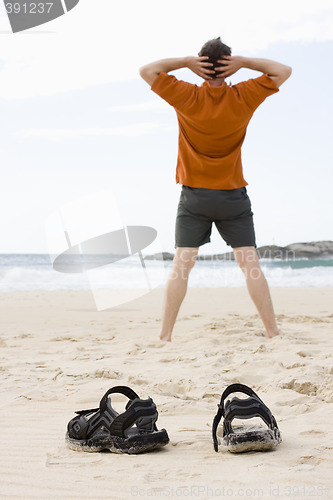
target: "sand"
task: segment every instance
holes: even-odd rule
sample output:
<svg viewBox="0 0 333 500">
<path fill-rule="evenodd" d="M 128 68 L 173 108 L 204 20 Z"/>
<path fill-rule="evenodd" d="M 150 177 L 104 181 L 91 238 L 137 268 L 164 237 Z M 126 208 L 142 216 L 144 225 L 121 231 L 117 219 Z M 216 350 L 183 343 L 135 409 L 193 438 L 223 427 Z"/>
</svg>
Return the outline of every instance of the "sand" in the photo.
<svg viewBox="0 0 333 500">
<path fill-rule="evenodd" d="M 1 427 L 0 498 L 72 499 L 173 498 L 277 498 L 333 497 L 333 288 L 275 288 L 271 291 L 282 335 L 270 340 L 263 336 L 264 330 L 245 288 L 190 289 L 182 306 L 171 343 L 158 341 L 163 289 L 158 290 L 117 308 L 97 312 L 90 292 L 18 292 L 1 294 L 0 327 L 1 369 Z M 129 385 L 142 397 L 152 396 L 159 410 L 158 428 L 167 428 L 171 442 L 162 450 L 140 455 L 119 455 L 108 453 L 81 453 L 69 450 L 64 440 L 67 423 L 77 410 L 96 407 L 105 391 L 114 385 Z M 218 454 L 213 451 L 211 427 L 221 393 L 228 384 L 242 382 L 253 388 L 270 408 L 277 420 L 284 441 L 273 452 L 232 455 L 221 446 Z M 122 411 L 124 399 L 120 397 L 115 399 L 117 411 Z"/>
</svg>

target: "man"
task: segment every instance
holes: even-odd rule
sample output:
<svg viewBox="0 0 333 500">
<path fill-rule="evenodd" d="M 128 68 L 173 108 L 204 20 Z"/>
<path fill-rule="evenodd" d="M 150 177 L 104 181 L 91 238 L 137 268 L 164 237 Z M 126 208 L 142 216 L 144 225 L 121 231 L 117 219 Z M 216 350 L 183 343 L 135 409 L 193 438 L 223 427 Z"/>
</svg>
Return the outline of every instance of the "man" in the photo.
<svg viewBox="0 0 333 500">
<path fill-rule="evenodd" d="M 165 59 L 150 63 L 140 68 L 140 75 L 150 85 L 152 90 L 174 107 L 179 122 L 179 148 L 176 175 L 176 182 L 183 185 L 179 202 L 176 223 L 176 251 L 165 294 L 160 340 L 171 341 L 172 331 L 182 302 L 186 294 L 188 277 L 196 259 L 199 247 L 209 241 L 213 221 L 223 239 L 233 248 L 235 259 L 245 275 L 248 290 L 262 320 L 269 338 L 279 334 L 268 285 L 260 266 L 256 249 L 251 203 L 246 190 L 247 183 L 243 176 L 241 156 L 241 149 L 245 136 L 247 126 L 256 108 L 269 96 L 279 91 L 279 87 L 292 75 L 290 67 L 271 60 L 231 56 L 231 49 L 222 43 L 220 37 L 209 41 L 203 46 L 197 57 L 192 57 Z M 262 72 L 262 76 L 231 86 L 226 84 L 225 78 L 237 72 L 242 67 Z M 186 67 L 205 80 L 200 87 L 180 80 L 167 73 Z"/>
</svg>

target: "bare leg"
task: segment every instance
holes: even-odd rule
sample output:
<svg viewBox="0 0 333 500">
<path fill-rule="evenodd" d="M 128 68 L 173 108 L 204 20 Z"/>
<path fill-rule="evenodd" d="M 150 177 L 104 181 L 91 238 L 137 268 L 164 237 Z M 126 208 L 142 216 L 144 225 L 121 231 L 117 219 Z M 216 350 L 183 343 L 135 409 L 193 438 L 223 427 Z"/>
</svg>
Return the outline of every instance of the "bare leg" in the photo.
<svg viewBox="0 0 333 500">
<path fill-rule="evenodd" d="M 198 251 L 198 248 L 184 247 L 177 247 L 170 276 L 166 287 L 163 310 L 160 339 L 166 341 L 171 341 L 171 337 L 174 325 L 182 302 L 186 294 L 189 274 L 195 263 Z"/>
<path fill-rule="evenodd" d="M 265 277 L 261 269 L 257 253 L 255 247 L 239 247 L 234 249 L 235 258 L 240 267 L 245 274 L 248 291 L 256 307 L 265 327 L 267 335 L 270 338 L 279 334 L 278 328 L 276 323 L 273 306 L 268 285 Z"/>
</svg>

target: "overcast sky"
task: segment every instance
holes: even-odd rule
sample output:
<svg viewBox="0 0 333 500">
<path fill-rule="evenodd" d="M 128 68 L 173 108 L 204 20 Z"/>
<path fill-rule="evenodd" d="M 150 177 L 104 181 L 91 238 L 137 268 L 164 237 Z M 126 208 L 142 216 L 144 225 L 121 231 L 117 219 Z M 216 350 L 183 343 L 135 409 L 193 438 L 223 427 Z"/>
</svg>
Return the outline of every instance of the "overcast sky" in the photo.
<svg viewBox="0 0 333 500">
<path fill-rule="evenodd" d="M 292 66 L 293 74 L 277 94 L 268 98 L 257 110 L 249 126 L 243 150 L 243 166 L 254 213 L 258 245 L 333 239 L 332 194 L 333 176 L 330 144 L 332 133 L 332 94 L 333 5 L 331 1 L 280 1 L 274 4 L 262 0 L 229 2 L 211 0 L 204 8 L 202 1 L 192 0 L 162 2 L 144 1 L 112 2 L 108 0 L 82 1 L 66 15 L 43 26 L 22 33 L 12 34 L 2 1 L 0 5 L 0 149 L 1 167 L 0 228 L 1 234 L 0 253 L 46 253 L 48 249 L 45 232 L 45 224 L 50 214 L 63 205 L 107 189 L 118 197 L 121 217 L 125 224 L 152 226 L 157 229 L 164 251 L 174 251 L 174 222 L 181 187 L 175 183 L 178 132 L 176 114 L 138 75 L 138 68 L 143 64 L 160 58 L 195 55 L 207 39 L 219 36 L 232 48 L 233 54 L 271 58 Z M 214 228 L 211 244 L 202 246 L 201 253 L 212 253 L 229 250 Z M 200 85 L 202 80 L 185 69 L 172 72 L 177 77 Z M 233 83 L 260 75 L 256 72 L 242 70 L 227 81 Z M 91 212 L 96 221 L 107 216 L 92 206 Z"/>
</svg>

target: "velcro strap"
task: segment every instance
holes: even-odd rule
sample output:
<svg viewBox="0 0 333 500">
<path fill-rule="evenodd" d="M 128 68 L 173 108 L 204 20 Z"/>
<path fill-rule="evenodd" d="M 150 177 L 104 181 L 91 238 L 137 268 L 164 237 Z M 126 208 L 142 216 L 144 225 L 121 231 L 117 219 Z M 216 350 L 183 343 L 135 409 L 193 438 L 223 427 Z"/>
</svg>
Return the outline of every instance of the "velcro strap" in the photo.
<svg viewBox="0 0 333 500">
<path fill-rule="evenodd" d="M 224 420 L 223 427 L 223 435 L 233 432 L 232 427 L 232 422 L 234 418 L 247 419 L 258 417 L 262 418 L 267 425 L 269 427 L 273 429 L 274 425 L 271 412 L 267 406 L 255 397 L 249 397 L 249 398 L 242 400 L 238 398 L 233 398 L 225 410 Z"/>
<path fill-rule="evenodd" d="M 158 413 L 155 405 L 151 398 L 144 400 L 138 399 L 137 397 L 126 411 L 115 418 L 110 426 L 110 433 L 121 437 L 125 437 L 125 431 L 136 422 L 139 429 L 146 430 L 148 429 L 152 431 L 155 430 L 155 423 L 158 417 Z"/>
</svg>

